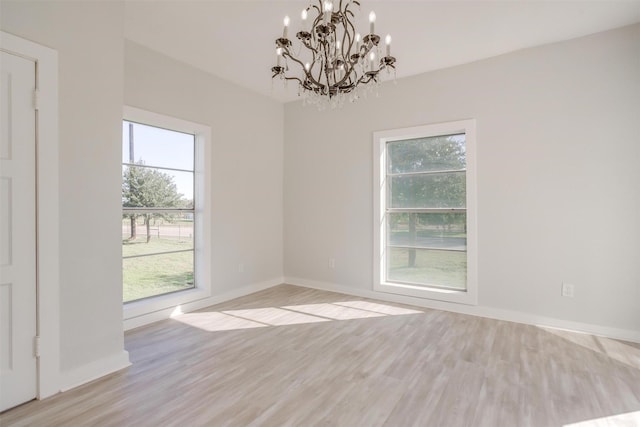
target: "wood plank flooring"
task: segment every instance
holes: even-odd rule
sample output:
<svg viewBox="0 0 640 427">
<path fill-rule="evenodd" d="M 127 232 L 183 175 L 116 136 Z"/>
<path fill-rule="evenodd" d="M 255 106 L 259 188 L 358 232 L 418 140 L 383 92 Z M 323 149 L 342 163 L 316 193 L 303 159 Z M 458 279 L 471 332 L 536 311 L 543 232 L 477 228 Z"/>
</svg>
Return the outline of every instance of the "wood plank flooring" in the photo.
<svg viewBox="0 0 640 427">
<path fill-rule="evenodd" d="M 388 426 L 561 426 L 592 420 L 589 426 L 640 425 L 640 345 L 609 339 L 372 300 L 285 285 L 127 332 L 126 345 L 134 366 L 44 401 L 34 401 L 0 414 L 0 426 Z"/>
</svg>

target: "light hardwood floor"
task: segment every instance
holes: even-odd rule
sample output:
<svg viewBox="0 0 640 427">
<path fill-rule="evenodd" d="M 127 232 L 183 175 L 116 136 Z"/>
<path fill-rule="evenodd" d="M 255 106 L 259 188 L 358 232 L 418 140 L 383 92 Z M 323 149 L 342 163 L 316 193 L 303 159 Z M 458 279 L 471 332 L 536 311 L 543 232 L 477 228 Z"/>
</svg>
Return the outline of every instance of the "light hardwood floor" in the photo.
<svg viewBox="0 0 640 427">
<path fill-rule="evenodd" d="M 639 425 L 640 412 L 640 345 L 585 335 L 365 299 L 287 285 L 283 285 L 196 312 L 126 332 L 126 347 L 134 364 L 130 368 L 43 401 L 33 401 L 0 415 L 1 426 L 334 426 L 557 426 L 625 414 L 623 418 L 596 421 L 589 425 Z"/>
</svg>

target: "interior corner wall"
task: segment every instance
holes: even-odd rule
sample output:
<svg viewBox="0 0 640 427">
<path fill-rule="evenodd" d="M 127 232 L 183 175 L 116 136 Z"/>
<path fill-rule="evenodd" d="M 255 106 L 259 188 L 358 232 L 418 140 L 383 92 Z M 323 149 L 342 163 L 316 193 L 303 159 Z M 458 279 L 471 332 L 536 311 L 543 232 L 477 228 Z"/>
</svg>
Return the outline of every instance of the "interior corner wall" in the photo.
<svg viewBox="0 0 640 427">
<path fill-rule="evenodd" d="M 57 50 L 59 61 L 59 200 L 60 229 L 60 336 L 62 388 L 76 381 L 82 382 L 104 373 L 107 366 L 115 369 L 128 362 L 123 342 L 120 233 L 121 223 L 120 203 L 121 183 L 120 161 L 123 73 L 123 6 L 121 2 L 2 1 L 0 23 L 2 30 Z"/>
<path fill-rule="evenodd" d="M 372 217 L 372 132 L 382 130 L 473 118 L 477 119 L 479 309 L 494 309 L 640 332 L 640 142 L 638 134 L 640 112 L 640 24 L 581 38 L 530 49 L 380 85 L 380 96 L 362 100 L 339 109 L 320 112 L 313 106 L 302 107 L 300 101 L 285 105 L 284 192 L 284 224 L 285 278 L 334 285 L 355 291 L 372 290 Z M 575 298 L 561 298 L 561 282 L 575 284 Z M 335 258 L 335 269 L 328 268 L 329 257 Z"/>
<path fill-rule="evenodd" d="M 230 292 L 240 287 L 268 282 L 281 284 L 283 267 L 282 226 L 283 123 L 284 111 L 281 104 L 127 40 L 125 44 L 125 104 L 158 113 L 210 126 L 212 133 L 210 197 L 212 201 L 212 248 L 211 265 L 212 291 L 214 296 Z M 244 271 L 240 272 L 239 263 Z"/>
</svg>

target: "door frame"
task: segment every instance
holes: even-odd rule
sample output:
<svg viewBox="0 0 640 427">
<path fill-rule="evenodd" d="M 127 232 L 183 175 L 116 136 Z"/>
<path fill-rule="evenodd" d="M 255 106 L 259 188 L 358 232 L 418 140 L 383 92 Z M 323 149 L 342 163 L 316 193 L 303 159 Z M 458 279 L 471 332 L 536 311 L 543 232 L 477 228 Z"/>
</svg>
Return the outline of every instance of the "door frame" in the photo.
<svg viewBox="0 0 640 427">
<path fill-rule="evenodd" d="M 37 361 L 37 398 L 42 399 L 60 392 L 60 291 L 59 268 L 59 236 L 58 131 L 58 54 L 55 50 L 5 32 L 0 30 L 0 50 L 34 61 L 36 65 L 36 85 L 37 95 L 33 95 L 36 108 L 36 166 L 36 299 L 37 331 L 39 345 Z"/>
</svg>

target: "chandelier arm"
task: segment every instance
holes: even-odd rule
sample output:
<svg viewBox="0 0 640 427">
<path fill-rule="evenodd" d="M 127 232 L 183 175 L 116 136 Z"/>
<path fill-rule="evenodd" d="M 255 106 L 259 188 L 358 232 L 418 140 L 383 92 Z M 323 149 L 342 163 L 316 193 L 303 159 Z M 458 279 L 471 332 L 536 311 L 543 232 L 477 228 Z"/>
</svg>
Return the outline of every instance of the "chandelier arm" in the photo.
<svg viewBox="0 0 640 427">
<path fill-rule="evenodd" d="M 328 43 L 326 40 L 324 44 L 325 48 L 324 57 L 325 58 L 324 65 L 324 70 L 321 69 L 320 76 L 322 75 L 322 71 L 324 71 L 324 73 L 326 80 L 327 92 L 330 93 L 330 90 L 332 86 L 331 84 L 330 75 L 332 71 L 335 72 L 335 71 L 329 68 L 329 64 L 328 62 L 330 51 L 330 47 L 327 47 Z M 334 76 L 334 81 L 335 79 L 335 74 Z"/>
<path fill-rule="evenodd" d="M 335 85 L 341 87 L 349 80 L 349 86 L 345 89 L 345 92 L 350 92 L 358 84 L 356 80 L 354 80 L 353 75 L 357 78 L 356 66 L 359 64 L 357 60 L 352 62 L 351 53 L 353 47 L 354 37 L 351 36 L 356 32 L 355 27 L 348 15 L 355 17 L 354 13 L 349 9 L 350 3 L 346 3 L 343 15 L 343 24 L 345 29 L 345 33 L 343 39 L 343 46 L 345 43 L 345 39 L 348 39 L 349 49 L 346 51 L 350 54 L 345 58 L 346 67 L 345 74 L 341 80 Z M 360 6 L 359 2 L 355 1 L 352 2 Z M 361 54 L 358 50 L 357 55 Z"/>
<path fill-rule="evenodd" d="M 360 3 L 357 1 L 348 1 L 345 5 L 344 12 L 345 14 L 349 13 L 353 18 L 354 14 L 353 12 L 349 10 L 349 8 L 352 3 L 358 5 L 358 7 L 360 7 Z M 342 9 L 342 0 L 340 0 L 340 6 Z"/>
<path fill-rule="evenodd" d="M 351 62 L 345 62 L 345 67 L 344 71 L 345 73 L 341 80 L 337 82 L 336 81 L 336 86 L 340 86 L 346 82 L 348 79 L 352 84 L 352 74 L 355 73 L 357 77 L 357 73 L 355 70 L 355 65 L 350 63 Z"/>
<path fill-rule="evenodd" d="M 305 72 L 306 77 L 306 81 L 310 82 L 312 86 L 314 86 L 319 89 L 323 88 L 325 86 L 324 85 L 314 78 L 314 76 L 309 72 Z"/>
<path fill-rule="evenodd" d="M 311 49 L 316 53 L 318 53 L 318 35 L 316 31 L 314 31 L 319 23 L 321 19 L 322 14 L 319 9 L 319 12 L 311 26 L 311 39 L 309 42 L 311 46 Z M 315 5 L 314 8 L 318 9 Z"/>
<path fill-rule="evenodd" d="M 297 80 L 300 85 L 303 86 L 303 83 L 301 79 L 297 77 L 288 77 L 284 76 L 284 79 L 287 80 Z"/>
<path fill-rule="evenodd" d="M 350 13 L 347 9 L 345 9 L 345 19 L 347 24 L 349 24 L 349 28 L 350 27 L 353 34 L 355 35 L 356 32 L 355 27 L 351 21 L 347 16 L 346 18 L 346 13 L 348 12 Z M 349 37 L 350 41 L 350 46 L 349 50 L 350 52 L 351 48 L 353 40 L 351 37 Z M 346 24 L 345 26 L 345 30 L 347 29 Z M 351 12 L 351 14 L 353 18 L 354 16 Z M 344 31 L 346 32 L 344 33 L 348 33 L 348 31 Z M 347 7 L 348 9 L 348 4 Z"/>
<path fill-rule="evenodd" d="M 314 53 L 318 51 L 311 45 L 309 40 L 302 40 L 303 45 L 308 49 L 314 52 Z"/>
<path fill-rule="evenodd" d="M 306 70 L 305 64 L 302 63 L 302 61 L 290 55 L 291 59 L 298 63 L 302 68 L 308 80 L 310 77 L 311 79 L 314 83 L 319 85 L 319 83 L 315 80 L 310 72 Z M 319 52 L 318 50 L 309 44 L 305 43 L 304 42 L 304 46 L 308 48 L 311 51 L 312 55 L 312 60 L 311 64 L 314 64 L 316 61 L 317 55 Z"/>
<path fill-rule="evenodd" d="M 324 88 L 324 85 L 318 81 L 309 73 L 308 75 L 307 73 L 307 79 L 316 89 L 317 90 Z"/>
<path fill-rule="evenodd" d="M 351 49 L 351 39 L 350 42 L 349 49 L 345 52 L 348 52 L 346 58 L 343 51 L 343 57 L 344 59 L 343 64 L 343 68 L 344 74 L 340 80 L 336 82 L 335 86 L 340 87 L 349 77 L 350 79 L 351 74 L 354 70 L 353 71 L 353 66 L 350 62 L 349 53 Z M 345 36 L 346 38 L 347 31 L 345 31 Z M 343 45 L 344 47 L 344 40 Z"/>
<path fill-rule="evenodd" d="M 355 71 L 355 67 L 358 61 L 352 62 L 351 53 L 353 47 L 354 37 L 350 37 L 352 32 L 355 35 L 355 27 L 351 21 L 346 16 L 349 12 L 353 17 L 354 15 L 348 8 L 350 4 L 349 2 L 345 7 L 345 18 L 346 22 L 349 26 L 351 28 L 351 33 L 347 30 L 346 24 L 345 26 L 345 34 L 348 35 L 349 43 L 348 53 L 348 57 L 345 58 L 348 69 L 345 70 L 345 76 L 342 80 L 341 83 L 345 81 L 347 76 L 351 82 L 351 74 L 355 72 L 357 77 L 357 72 Z"/>
<path fill-rule="evenodd" d="M 370 80 L 378 81 L 374 78 L 377 74 L 377 72 L 373 73 L 375 74 L 363 74 L 358 81 L 357 84 L 364 83 L 362 84 L 367 84 L 372 81 Z M 365 79 L 366 77 L 366 81 Z"/>
<path fill-rule="evenodd" d="M 318 0 L 318 5 L 315 5 L 309 6 L 315 8 L 318 12 L 319 15 L 323 14 L 322 13 L 322 0 Z"/>
<path fill-rule="evenodd" d="M 322 11 L 321 13 L 317 6 L 313 6 L 318 10 L 318 14 L 314 20 L 311 27 L 312 31 L 316 27 L 321 20 L 322 18 Z"/>
<path fill-rule="evenodd" d="M 327 59 L 327 46 L 328 42 L 325 40 L 321 42 L 321 52 L 318 53 L 321 55 L 321 66 L 319 67 L 317 80 L 319 83 L 322 79 L 323 71 L 325 71 L 328 65 L 326 61 L 327 60 L 323 61 L 323 59 Z M 327 78 L 327 85 L 328 83 L 329 82 Z M 319 85 L 323 85 L 320 82 Z"/>
<path fill-rule="evenodd" d="M 360 7 L 360 3 L 358 1 L 354 0 L 352 1 L 347 3 L 345 6 L 344 14 L 346 22 L 348 23 L 351 28 L 353 35 L 354 33 L 354 38 L 356 32 L 355 27 L 351 21 L 348 17 L 348 15 L 351 15 L 351 18 L 355 18 L 355 14 L 349 9 L 349 7 L 352 3 L 357 4 L 359 8 Z M 353 38 L 350 37 L 350 43 L 349 52 L 351 52 L 351 50 L 353 42 Z"/>
<path fill-rule="evenodd" d="M 306 70 L 303 63 L 298 59 L 292 56 L 287 52 L 286 53 L 287 57 L 301 66 L 305 73 L 306 78 L 316 86 L 320 86 L 318 87 L 324 86 L 316 80 L 310 72 Z M 304 84 L 302 80 L 298 78 L 294 77 L 285 77 L 286 79 L 291 80 L 298 80 L 300 84 L 304 87 Z"/>
<path fill-rule="evenodd" d="M 344 51 L 345 53 L 344 47 L 346 46 L 345 41 L 347 40 L 347 36 L 349 36 L 349 39 L 351 39 L 348 28 L 345 23 L 344 25 L 343 23 L 344 29 L 344 33 L 342 38 L 343 54 L 343 58 L 344 56 Z M 345 22 L 350 24 L 350 21 L 347 20 L 345 16 L 344 20 Z M 347 52 L 351 52 L 350 51 L 351 46 L 349 46 L 349 50 L 347 50 Z"/>
<path fill-rule="evenodd" d="M 287 51 L 285 52 L 283 52 L 283 57 L 286 52 L 286 56 L 293 61 L 297 63 L 304 69 L 304 64 L 298 59 L 294 57 Z"/>
<path fill-rule="evenodd" d="M 355 80 L 353 79 L 352 74 L 355 74 L 356 78 L 357 76 L 357 72 L 355 69 L 356 64 L 347 63 L 349 67 L 345 69 L 345 74 L 338 84 L 340 85 L 344 84 L 347 80 L 349 81 L 349 85 L 354 85 Z"/>
<path fill-rule="evenodd" d="M 310 68 L 316 63 L 317 59 L 317 56 L 321 53 L 317 50 L 315 48 L 312 52 L 312 61 L 310 67 Z M 308 72 L 308 74 L 310 74 L 310 69 Z"/>
</svg>

